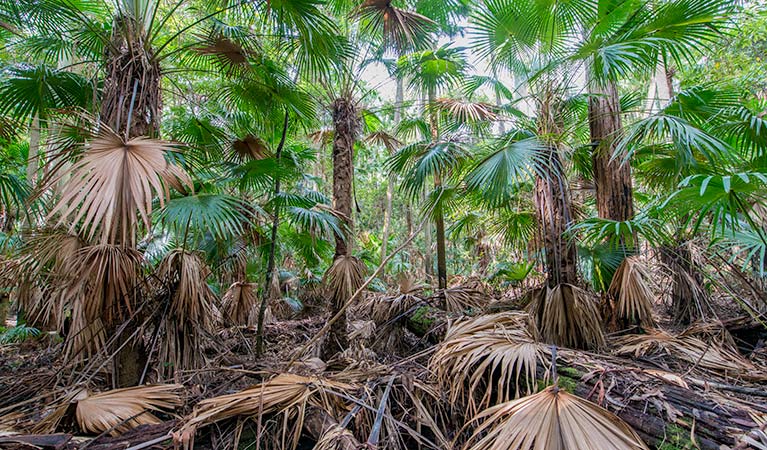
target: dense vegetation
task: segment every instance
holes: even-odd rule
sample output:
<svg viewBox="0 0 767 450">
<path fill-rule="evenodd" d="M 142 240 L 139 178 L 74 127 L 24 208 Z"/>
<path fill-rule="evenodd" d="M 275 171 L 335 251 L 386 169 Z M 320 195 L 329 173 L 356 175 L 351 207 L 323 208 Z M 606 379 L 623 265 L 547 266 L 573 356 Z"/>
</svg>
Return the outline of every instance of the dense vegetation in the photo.
<svg viewBox="0 0 767 450">
<path fill-rule="evenodd" d="M 8 362 L 0 367 L 0 427 L 28 433 L 120 434 L 147 425 L 131 442 L 170 440 L 183 446 L 352 449 L 363 443 L 384 448 L 555 449 L 719 448 L 767 448 L 765 396 L 767 283 L 767 6 L 761 0 L 483 0 L 248 0 L 240 2 L 152 0 L 12 0 L 0 4 L 0 263 L 0 345 Z M 730 408 L 716 419 L 694 412 L 719 401 Z M 710 388 L 741 394 L 726 401 L 706 396 Z M 636 393 L 641 384 L 663 394 Z"/>
</svg>

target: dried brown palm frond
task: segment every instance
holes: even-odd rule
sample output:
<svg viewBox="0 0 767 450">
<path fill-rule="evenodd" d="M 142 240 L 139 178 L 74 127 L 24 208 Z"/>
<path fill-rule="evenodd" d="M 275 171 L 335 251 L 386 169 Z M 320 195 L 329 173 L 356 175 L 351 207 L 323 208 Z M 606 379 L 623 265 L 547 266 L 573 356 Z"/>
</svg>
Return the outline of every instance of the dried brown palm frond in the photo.
<svg viewBox="0 0 767 450">
<path fill-rule="evenodd" d="M 691 325 L 682 332 L 680 336 L 691 337 L 699 339 L 705 342 L 713 342 L 726 349 L 737 352 L 737 346 L 733 337 L 721 321 L 715 320 L 709 320 L 696 322 Z"/>
<path fill-rule="evenodd" d="M 154 197 L 158 198 L 161 206 L 169 197 L 169 187 L 181 190 L 186 186 L 192 188 L 191 180 L 183 170 L 167 161 L 166 154 L 173 147 L 167 142 L 141 137 L 126 140 L 104 126 L 99 135 L 88 143 L 80 159 L 67 170 L 59 170 L 48 183 L 51 188 L 64 179 L 61 198 L 48 216 L 48 221 L 59 214 L 58 225 L 70 222 L 70 231 L 74 231 L 79 223 L 84 236 L 89 239 L 99 236 L 101 243 L 119 243 L 135 247 L 136 231 L 138 226 L 137 213 L 147 230 L 151 226 L 150 217 Z"/>
<path fill-rule="evenodd" d="M 237 159 L 244 162 L 247 161 L 264 159 L 270 156 L 270 152 L 267 143 L 259 137 L 250 134 L 241 139 L 238 139 L 232 142 L 232 148 Z"/>
<path fill-rule="evenodd" d="M 342 255 L 335 258 L 334 262 L 325 274 L 324 282 L 336 307 L 340 307 L 351 298 L 351 297 L 362 284 L 364 280 L 365 265 L 362 261 L 355 257 Z"/>
<path fill-rule="evenodd" d="M 402 273 L 398 280 L 398 295 L 372 296 L 368 304 L 370 308 L 372 318 L 377 324 L 385 323 L 405 313 L 415 306 L 424 301 L 421 295 L 426 285 L 416 283 L 411 276 Z"/>
<path fill-rule="evenodd" d="M 164 338 L 158 354 L 164 374 L 169 376 L 177 370 L 200 368 L 204 361 L 202 350 L 202 340 L 205 333 L 213 330 L 217 313 L 214 305 L 215 295 L 211 290 L 206 281 L 211 271 L 197 254 L 178 249 L 168 253 L 160 263 L 157 269 L 157 275 L 167 290 L 170 304 L 163 325 Z"/>
<path fill-rule="evenodd" d="M 163 422 L 151 412 L 166 412 L 182 405 L 181 397 L 179 393 L 183 386 L 171 384 L 169 385 L 148 385 L 119 389 L 93 394 L 85 390 L 80 391 L 75 397 L 77 403 L 76 410 L 76 416 L 78 424 L 83 431 L 91 433 L 102 433 L 107 432 L 113 436 L 118 435 L 138 426 L 159 424 Z"/>
<path fill-rule="evenodd" d="M 447 114 L 456 121 L 464 123 L 471 123 L 483 121 L 490 121 L 498 119 L 496 106 L 483 102 L 476 102 L 451 98 L 440 98 L 435 101 L 434 107 Z"/>
<path fill-rule="evenodd" d="M 385 147 L 390 153 L 395 151 L 402 146 L 402 142 L 392 135 L 383 130 L 379 130 L 368 135 L 365 139 L 366 142 Z"/>
<path fill-rule="evenodd" d="M 446 311 L 460 313 L 470 309 L 477 310 L 485 306 L 489 301 L 489 297 L 481 290 L 470 287 L 462 286 L 454 286 L 443 290 L 436 296 L 444 298 L 444 306 Z"/>
<path fill-rule="evenodd" d="M 537 386 L 536 379 L 536 371 L 538 364 L 546 366 L 545 353 L 546 347 L 535 342 L 532 335 L 526 330 L 527 318 L 525 314 L 505 312 L 496 314 L 479 316 L 450 326 L 443 342 L 430 360 L 429 367 L 435 373 L 439 385 L 449 393 L 450 403 L 455 405 L 462 401 L 468 405 L 469 412 L 473 414 L 493 403 L 508 401 L 521 395 L 535 392 Z"/>
<path fill-rule="evenodd" d="M 614 341 L 619 347 L 616 353 L 638 357 L 654 355 L 662 355 L 669 356 L 693 365 L 693 369 L 697 367 L 706 370 L 751 379 L 764 379 L 767 375 L 760 373 L 754 365 L 735 351 L 712 341 L 708 343 L 689 335 L 681 335 L 675 336 L 661 330 L 652 330 L 646 334 L 621 336 Z"/>
<path fill-rule="evenodd" d="M 18 251 L 16 258 L 4 261 L 0 269 L 0 281 L 4 287 L 10 290 L 13 298 L 25 312 L 27 323 L 40 329 L 63 331 L 64 321 L 71 306 L 71 298 L 67 295 L 71 280 L 77 278 L 77 274 L 71 270 L 73 255 L 86 244 L 79 236 L 72 234 L 61 228 L 40 230 L 31 234 Z"/>
<path fill-rule="evenodd" d="M 250 52 L 239 43 L 232 40 L 223 35 L 214 33 L 208 36 L 200 36 L 202 43 L 195 49 L 198 54 L 215 58 L 218 62 L 221 70 L 229 76 L 237 74 L 241 74 L 249 68 L 248 61 L 248 57 Z"/>
<path fill-rule="evenodd" d="M 353 434 L 348 430 L 338 425 L 331 425 L 327 431 L 322 435 L 313 448 L 313 450 L 341 450 L 356 449 L 358 444 L 359 444 Z"/>
<path fill-rule="evenodd" d="M 371 33 L 382 33 L 385 45 L 401 52 L 407 49 L 413 49 L 428 41 L 435 25 L 432 20 L 413 11 L 409 11 L 393 6 L 391 0 L 367 0 L 355 10 L 353 14 L 367 22 L 364 29 Z"/>
<path fill-rule="evenodd" d="M 87 246 L 76 251 L 69 262 L 73 277 L 69 279 L 69 285 L 65 287 L 57 294 L 63 296 L 61 303 L 67 303 L 71 309 L 71 326 L 66 339 L 65 356 L 79 360 L 90 357 L 104 348 L 107 330 L 131 316 L 137 304 L 144 260 L 142 254 L 135 249 L 118 245 L 104 244 Z"/>
<path fill-rule="evenodd" d="M 196 430 L 202 427 L 234 418 L 260 420 L 264 417 L 281 416 L 276 422 L 282 425 L 281 433 L 275 433 L 276 437 L 286 437 L 287 446 L 282 448 L 295 448 L 303 427 L 303 421 L 309 405 L 329 411 L 336 411 L 338 404 L 337 393 L 348 393 L 356 388 L 352 385 L 327 379 L 311 378 L 285 372 L 269 380 L 245 390 L 235 393 L 206 399 L 197 404 L 192 413 L 182 420 L 180 427 L 173 434 L 174 442 L 186 449 L 194 448 L 194 437 Z"/>
<path fill-rule="evenodd" d="M 655 322 L 652 315 L 654 295 L 653 294 L 652 277 L 645 262 L 635 255 L 624 258 L 614 275 L 608 290 L 609 294 L 618 300 L 617 308 L 618 318 L 629 323 L 637 323 L 646 330 L 655 326 Z"/>
<path fill-rule="evenodd" d="M 532 294 L 531 315 L 542 340 L 546 342 L 569 348 L 598 348 L 604 345 L 604 336 L 601 326 L 601 317 L 596 300 L 586 291 L 575 286 L 567 284 L 560 284 L 552 288 L 547 286 L 536 291 Z"/>
<path fill-rule="evenodd" d="M 252 325 L 253 313 L 259 304 L 257 292 L 259 287 L 254 283 L 240 282 L 236 282 L 231 285 L 222 298 L 222 306 L 226 319 L 236 325 Z"/>
<path fill-rule="evenodd" d="M 593 403 L 570 394 L 554 385 L 536 394 L 489 408 L 474 417 L 471 422 L 481 422 L 472 435 L 464 450 L 541 450 L 545 449 L 570 450 L 644 450 L 648 448 L 634 430 L 612 413 Z"/>
</svg>

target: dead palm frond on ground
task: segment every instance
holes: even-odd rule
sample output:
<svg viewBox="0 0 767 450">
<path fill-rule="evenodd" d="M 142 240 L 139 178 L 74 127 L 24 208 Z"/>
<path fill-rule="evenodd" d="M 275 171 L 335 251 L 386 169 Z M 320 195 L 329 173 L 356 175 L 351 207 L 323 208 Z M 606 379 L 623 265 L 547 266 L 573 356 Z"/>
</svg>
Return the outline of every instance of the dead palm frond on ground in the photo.
<svg viewBox="0 0 767 450">
<path fill-rule="evenodd" d="M 325 379 L 303 377 L 299 375 L 285 373 L 245 390 L 235 393 L 206 399 L 196 405 L 193 412 L 182 420 L 181 426 L 173 433 L 174 441 L 188 449 L 194 448 L 194 435 L 199 428 L 234 418 L 251 419 L 257 421 L 276 415 L 282 416 L 277 422 L 282 424 L 281 430 L 271 437 L 277 442 L 281 441 L 286 444 L 285 449 L 295 448 L 303 427 L 303 421 L 309 406 L 320 408 L 326 411 L 334 411 L 338 403 L 337 394 L 347 393 L 355 388 L 348 384 Z"/>
<path fill-rule="evenodd" d="M 648 448 L 634 431 L 615 415 L 593 403 L 570 394 L 553 385 L 537 394 L 497 405 L 483 411 L 470 421 L 479 423 L 464 450 L 583 450 L 644 450 Z"/>
<path fill-rule="evenodd" d="M 82 430 L 89 433 L 107 433 L 116 436 L 140 425 L 153 425 L 163 422 L 151 412 L 168 412 L 183 404 L 179 395 L 182 385 L 170 385 L 150 385 L 127 388 L 97 393 L 93 393 L 83 390 L 75 396 L 77 422 Z"/>
<path fill-rule="evenodd" d="M 464 312 L 468 310 L 478 310 L 487 305 L 489 298 L 483 291 L 469 286 L 459 286 L 448 287 L 436 295 L 444 298 L 444 307 L 446 311 L 457 313 Z"/>
<path fill-rule="evenodd" d="M 647 334 L 637 335 L 628 335 L 617 338 L 614 343 L 619 346 L 616 353 L 638 357 L 646 357 L 659 356 L 667 358 L 671 357 L 683 362 L 688 366 L 688 370 L 699 368 L 703 370 L 731 376 L 757 380 L 766 378 L 767 374 L 760 373 L 754 365 L 735 351 L 711 340 L 707 343 L 695 337 L 683 333 L 675 336 L 661 330 L 651 330 Z"/>
<path fill-rule="evenodd" d="M 440 386 L 449 393 L 450 403 L 456 405 L 463 401 L 467 404 L 469 413 L 473 414 L 494 403 L 508 401 L 520 396 L 533 393 L 537 388 L 537 368 L 539 364 L 545 368 L 545 346 L 535 342 L 532 335 L 527 331 L 527 318 L 525 314 L 510 312 L 481 316 L 453 324 L 448 330 L 445 339 L 430 361 L 429 366 L 434 373 Z"/>
<path fill-rule="evenodd" d="M 412 277 L 402 274 L 398 281 L 399 292 L 395 295 L 390 295 L 372 296 L 368 303 L 371 311 L 371 316 L 374 321 L 379 324 L 387 322 L 401 316 L 420 303 L 424 302 L 423 291 L 426 286 L 415 282 Z"/>
<path fill-rule="evenodd" d="M 605 342 L 601 324 L 601 317 L 597 303 L 593 295 L 586 291 L 575 286 L 567 284 L 560 284 L 553 287 L 544 287 L 533 293 L 530 307 L 531 315 L 543 341 L 565 347 L 578 349 L 583 348 L 598 348 L 603 346 Z"/>
<path fill-rule="evenodd" d="M 652 313 L 655 295 L 653 294 L 652 277 L 645 263 L 637 256 L 629 256 L 624 259 L 614 275 L 608 290 L 609 294 L 618 300 L 617 309 L 619 318 L 629 323 L 636 323 L 646 329 L 652 328 L 655 324 Z"/>
</svg>

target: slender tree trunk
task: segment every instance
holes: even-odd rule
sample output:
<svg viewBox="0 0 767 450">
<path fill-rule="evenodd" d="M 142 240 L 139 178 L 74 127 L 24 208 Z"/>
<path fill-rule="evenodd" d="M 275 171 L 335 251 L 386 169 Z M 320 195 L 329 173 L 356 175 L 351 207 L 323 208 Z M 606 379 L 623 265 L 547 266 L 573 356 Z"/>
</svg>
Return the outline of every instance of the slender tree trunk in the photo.
<svg viewBox="0 0 767 450">
<path fill-rule="evenodd" d="M 500 89 L 496 86 L 494 90 L 495 92 L 495 104 L 499 111 L 502 106 L 502 102 Z M 505 134 L 505 122 L 502 120 L 498 120 L 498 131 L 500 135 Z M 493 68 L 493 77 L 496 83 L 499 83 L 498 78 L 497 71 Z"/>
<path fill-rule="evenodd" d="M 387 175 L 387 186 L 384 216 L 384 221 L 382 233 L 382 241 L 380 257 L 382 261 L 386 258 L 393 204 L 394 178 L 392 174 Z M 396 81 L 395 107 L 394 114 L 394 125 L 395 127 L 401 122 L 401 110 L 404 99 L 404 81 L 401 76 L 397 76 Z M 381 272 L 381 277 L 385 276 L 385 267 Z"/>
<path fill-rule="evenodd" d="M 441 203 L 438 203 L 434 209 L 436 236 L 438 289 L 444 289 L 447 287 L 447 275 L 444 218 Z M 435 100 L 435 92 L 431 88 L 428 93 L 429 119 L 432 143 L 436 143 L 439 138 L 439 131 L 436 111 L 433 107 Z M 434 177 L 435 192 L 439 192 L 442 187 L 442 176 L 438 172 Z"/>
<path fill-rule="evenodd" d="M 266 271 L 265 281 L 261 295 L 261 301 L 258 314 L 257 325 L 256 354 L 260 356 L 263 352 L 264 348 L 264 319 L 269 299 L 269 292 L 275 277 L 275 258 L 277 239 L 279 224 L 279 208 L 275 206 L 271 230 L 271 239 Z M 285 110 L 281 139 L 275 151 L 275 159 L 278 165 L 280 163 L 282 151 L 286 140 L 289 118 L 289 113 L 287 109 Z M 280 178 L 275 175 L 273 195 L 275 199 L 280 193 Z"/>
<path fill-rule="evenodd" d="M 342 97 L 335 100 L 332 105 L 332 114 L 334 127 L 333 156 L 333 204 L 335 211 L 342 216 L 342 225 L 343 235 L 337 234 L 335 238 L 336 245 L 334 263 L 340 258 L 347 258 L 352 256 L 351 250 L 353 242 L 352 197 L 352 186 L 354 174 L 353 159 L 354 145 L 357 138 L 359 124 L 358 111 L 352 99 Z M 348 338 L 346 332 L 347 324 L 346 315 L 342 314 L 339 320 L 334 322 L 322 347 L 322 358 L 327 359 L 348 346 Z M 338 298 L 334 295 L 331 302 L 331 316 L 335 316 L 343 307 L 348 298 Z"/>
<path fill-rule="evenodd" d="M 425 272 L 427 276 L 432 276 L 434 273 L 433 254 L 433 250 L 432 227 L 430 223 L 426 223 L 424 227 L 424 260 Z M 426 198 L 426 194 L 424 190 L 421 194 L 421 203 L 425 205 Z"/>
<path fill-rule="evenodd" d="M 657 64 L 650 83 L 649 91 L 647 97 L 646 111 L 648 115 L 660 110 L 670 99 L 673 94 L 673 81 L 671 72 L 667 68 L 662 58 Z"/>
<path fill-rule="evenodd" d="M 39 165 L 39 154 L 41 134 L 39 117 L 36 113 L 32 120 L 29 132 L 30 137 L 29 150 L 27 164 L 27 180 L 29 185 L 33 186 L 36 182 Z"/>
</svg>

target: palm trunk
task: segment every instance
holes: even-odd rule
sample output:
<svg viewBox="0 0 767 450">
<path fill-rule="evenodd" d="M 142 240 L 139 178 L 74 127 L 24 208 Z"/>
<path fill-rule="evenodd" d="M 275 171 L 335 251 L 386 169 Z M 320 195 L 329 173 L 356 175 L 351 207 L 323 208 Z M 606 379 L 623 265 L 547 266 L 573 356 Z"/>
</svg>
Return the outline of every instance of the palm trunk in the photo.
<svg viewBox="0 0 767 450">
<path fill-rule="evenodd" d="M 159 130 L 161 106 L 161 78 L 160 67 L 151 50 L 142 44 L 137 45 L 136 36 L 140 34 L 141 26 L 135 19 L 128 16 L 116 16 L 108 51 L 108 57 L 101 98 L 100 121 L 110 127 L 126 140 L 141 136 L 155 137 Z M 135 363 L 146 358 L 146 351 L 140 338 L 135 340 L 117 352 L 114 361 L 114 385 L 118 387 L 133 386 L 140 382 L 142 376 L 141 372 L 143 365 Z M 131 336 L 143 319 L 137 316 L 122 332 L 124 336 Z M 105 323 L 107 335 L 111 336 L 117 331 L 119 323 Z M 114 343 L 119 347 L 123 342 Z M 126 245 L 131 244 L 123 242 L 117 242 Z"/>
<path fill-rule="evenodd" d="M 614 155 L 618 138 L 622 130 L 620 103 L 616 83 L 611 81 L 602 86 L 594 83 L 589 101 L 589 120 L 592 151 L 592 157 L 598 217 L 616 221 L 627 221 L 633 217 L 633 192 L 630 163 Z M 604 294 L 602 304 L 604 317 L 610 331 L 615 331 L 630 324 L 621 322 L 616 309 L 618 299 Z M 630 243 L 622 241 L 618 244 L 626 251 L 637 247 L 637 238 L 634 232 Z"/>
<path fill-rule="evenodd" d="M 127 139 L 139 136 L 155 137 L 159 130 L 161 107 L 161 92 L 160 88 L 161 76 L 160 67 L 151 50 L 142 45 L 137 45 L 135 37 L 128 37 L 136 34 L 141 27 L 133 18 L 122 16 L 117 18 L 109 47 L 109 59 L 106 65 L 106 74 L 104 81 L 101 110 L 101 120 Z"/>
<path fill-rule="evenodd" d="M 435 216 L 436 242 L 437 252 L 437 266 L 438 288 L 444 290 L 447 286 L 447 272 L 446 259 L 445 236 L 444 217 L 440 202 L 438 202 L 433 212 Z M 428 94 L 429 116 L 430 127 L 432 143 L 436 143 L 439 138 L 439 132 L 436 111 L 433 107 L 435 100 L 435 94 L 434 89 L 429 89 Z M 442 187 L 442 183 L 441 174 L 435 174 L 434 179 L 435 192 L 439 192 Z"/>
<path fill-rule="evenodd" d="M 394 177 L 390 173 L 387 178 L 387 183 L 386 200 L 384 214 L 384 221 L 382 233 L 382 241 L 380 257 L 381 261 L 385 259 L 387 255 L 388 242 L 393 204 Z M 395 127 L 401 122 L 401 110 L 404 99 L 404 79 L 399 75 L 396 79 L 395 107 L 394 116 L 394 125 Z M 381 277 L 385 276 L 385 266 L 381 272 Z"/>
<path fill-rule="evenodd" d="M 271 230 L 271 239 L 267 264 L 265 280 L 261 296 L 261 301 L 258 314 L 257 325 L 256 354 L 261 355 L 264 349 L 264 332 L 263 328 L 265 315 L 268 304 L 270 288 L 274 282 L 275 278 L 275 258 L 277 239 L 277 233 L 280 221 L 279 216 L 279 208 L 275 206 Z M 289 120 L 289 113 L 287 109 L 285 110 L 281 139 L 275 151 L 275 160 L 279 165 L 282 152 L 286 139 Z M 280 178 L 275 176 L 273 194 L 275 199 L 280 193 Z"/>
<path fill-rule="evenodd" d="M 562 283 L 573 284 L 577 283 L 576 260 L 576 250 L 564 234 L 571 221 L 571 200 L 558 151 L 555 147 L 551 147 L 549 151 L 548 172 L 544 177 L 537 176 L 535 185 L 534 200 L 537 218 L 541 231 L 540 231 L 545 253 L 545 265 L 548 286 L 552 287 Z"/>
<path fill-rule="evenodd" d="M 621 158 L 613 158 L 617 143 L 617 139 L 622 130 L 621 112 L 617 88 L 614 82 L 610 82 L 605 86 L 592 89 L 592 96 L 589 101 L 589 118 L 591 141 L 593 147 L 592 158 L 593 162 L 597 209 L 599 217 L 617 221 L 623 221 L 630 220 L 633 216 L 633 192 L 630 165 Z M 623 243 L 628 246 L 634 243 Z"/>
<path fill-rule="evenodd" d="M 536 176 L 534 197 L 534 201 L 540 232 L 540 239 L 543 244 L 545 255 L 544 259 L 548 286 L 553 287 L 559 284 L 577 284 L 577 256 L 575 247 L 564 234 L 572 220 L 572 203 L 565 171 L 556 143 L 550 142 L 544 150 L 546 159 L 545 173 Z M 538 113 L 538 121 L 539 135 L 544 136 L 560 134 L 561 127 L 557 120 L 557 100 L 552 90 L 548 90 Z"/>
<path fill-rule="evenodd" d="M 335 239 L 336 244 L 334 262 L 341 258 L 350 257 L 353 240 L 352 197 L 352 185 L 354 173 L 353 162 L 353 153 L 358 131 L 358 111 L 352 99 L 342 98 L 335 99 L 332 105 L 332 113 L 334 129 L 333 154 L 333 202 L 334 210 L 341 215 L 343 235 L 336 234 Z M 347 323 L 346 317 L 344 313 L 332 326 L 322 348 L 322 358 L 327 359 L 348 346 L 348 338 L 346 333 Z M 344 305 L 346 298 L 339 298 L 335 294 L 331 300 L 331 316 L 336 315 Z"/>
<path fill-rule="evenodd" d="M 40 124 L 39 117 L 36 113 L 32 120 L 29 131 L 30 139 L 26 173 L 27 177 L 27 181 L 30 186 L 34 186 L 37 176 L 39 165 L 40 131 Z"/>
</svg>

